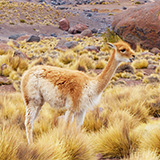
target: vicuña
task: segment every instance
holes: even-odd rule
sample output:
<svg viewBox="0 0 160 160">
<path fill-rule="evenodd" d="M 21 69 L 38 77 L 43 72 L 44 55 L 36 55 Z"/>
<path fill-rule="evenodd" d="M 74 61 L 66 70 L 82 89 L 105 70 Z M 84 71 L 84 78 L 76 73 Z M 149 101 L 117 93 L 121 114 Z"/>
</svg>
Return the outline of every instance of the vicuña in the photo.
<svg viewBox="0 0 160 160">
<path fill-rule="evenodd" d="M 49 66 L 36 66 L 30 69 L 25 72 L 22 78 L 21 86 L 22 94 L 26 108 L 25 124 L 28 143 L 34 142 L 32 136 L 33 123 L 38 115 L 44 103 L 45 102 L 49 103 L 51 107 L 60 108 L 65 107 L 67 110 L 65 114 L 64 118 L 67 124 L 72 123 L 73 119 L 75 118 L 77 126 L 81 126 L 82 125 L 85 117 L 86 111 L 94 106 L 98 105 L 100 99 L 103 91 L 106 87 L 112 76 L 121 62 L 132 62 L 134 55 L 134 51 L 130 47 L 128 43 L 121 41 L 113 44 L 109 43 L 107 44 L 113 48 L 113 52 L 107 64 L 104 69 L 99 75 L 95 77 L 91 77 L 84 73 L 80 71 L 78 71 L 61 68 Z"/>
</svg>

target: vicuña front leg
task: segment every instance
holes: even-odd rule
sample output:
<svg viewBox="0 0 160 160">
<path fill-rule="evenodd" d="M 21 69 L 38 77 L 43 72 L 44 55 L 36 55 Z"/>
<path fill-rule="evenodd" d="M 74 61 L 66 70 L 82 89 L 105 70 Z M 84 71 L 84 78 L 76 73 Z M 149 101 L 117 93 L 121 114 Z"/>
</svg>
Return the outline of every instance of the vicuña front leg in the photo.
<svg viewBox="0 0 160 160">
<path fill-rule="evenodd" d="M 77 124 L 79 128 L 81 127 L 84 121 L 85 117 L 86 111 L 81 111 L 75 114 L 75 119 Z"/>
<path fill-rule="evenodd" d="M 41 108 L 41 106 L 35 106 L 35 103 L 34 102 L 30 102 L 28 106 L 26 106 L 26 110 L 25 121 L 26 132 L 27 138 L 29 144 L 33 142 L 32 129 L 33 131 L 33 123 L 36 118 L 38 115 Z"/>
<path fill-rule="evenodd" d="M 67 110 L 65 114 L 65 120 L 67 129 L 69 125 L 72 124 L 72 123 L 74 119 L 74 113 L 71 111 Z"/>
</svg>

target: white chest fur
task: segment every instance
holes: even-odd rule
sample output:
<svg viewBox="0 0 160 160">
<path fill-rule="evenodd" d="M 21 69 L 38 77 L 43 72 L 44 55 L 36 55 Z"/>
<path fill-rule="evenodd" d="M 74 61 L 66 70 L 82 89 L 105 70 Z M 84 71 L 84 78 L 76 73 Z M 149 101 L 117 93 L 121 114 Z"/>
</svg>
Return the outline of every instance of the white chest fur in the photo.
<svg viewBox="0 0 160 160">
<path fill-rule="evenodd" d="M 98 94 L 97 93 L 97 81 L 93 80 L 94 81 L 90 81 L 84 88 L 82 92 L 82 96 L 80 101 L 80 105 L 79 103 L 81 109 L 83 108 L 85 110 L 89 109 L 92 110 L 94 106 L 98 105 L 100 101 L 102 93 Z"/>
</svg>

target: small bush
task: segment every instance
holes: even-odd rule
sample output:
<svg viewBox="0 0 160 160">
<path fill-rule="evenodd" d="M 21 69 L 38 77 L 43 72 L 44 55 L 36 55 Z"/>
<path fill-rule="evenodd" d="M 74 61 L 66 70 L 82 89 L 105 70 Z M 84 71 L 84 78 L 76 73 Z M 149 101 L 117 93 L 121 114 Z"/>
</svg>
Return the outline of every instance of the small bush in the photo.
<svg viewBox="0 0 160 160">
<path fill-rule="evenodd" d="M 99 132 L 93 135 L 95 138 L 95 144 L 94 146 L 96 153 L 100 153 L 102 156 L 102 158 L 123 158 L 129 156 L 130 152 L 136 148 L 137 146 L 136 141 L 136 137 L 134 134 L 130 134 L 130 130 L 127 124 L 123 121 L 122 123 L 112 126 L 106 129 L 103 129 Z"/>
<path fill-rule="evenodd" d="M 20 19 L 21 24 L 22 23 L 26 23 L 27 22 L 23 19 Z"/>
<path fill-rule="evenodd" d="M 136 69 L 141 69 L 149 67 L 148 66 L 148 61 L 146 59 L 143 59 L 139 60 L 135 60 L 132 64 L 132 66 Z"/>
<path fill-rule="evenodd" d="M 103 69 L 105 66 L 106 65 L 106 61 L 104 60 L 100 60 L 96 63 L 96 67 L 94 68 L 99 69 Z"/>
</svg>

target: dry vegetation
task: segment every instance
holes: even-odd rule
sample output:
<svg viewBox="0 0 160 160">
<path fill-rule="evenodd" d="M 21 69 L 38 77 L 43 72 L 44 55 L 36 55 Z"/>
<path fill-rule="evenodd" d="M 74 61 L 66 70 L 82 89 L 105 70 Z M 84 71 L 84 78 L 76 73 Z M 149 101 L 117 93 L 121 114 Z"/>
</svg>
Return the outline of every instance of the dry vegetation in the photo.
<svg viewBox="0 0 160 160">
<path fill-rule="evenodd" d="M 26 139 L 24 123 L 25 115 L 25 109 L 20 92 L 20 83 L 21 77 L 25 70 L 39 64 L 44 64 L 66 68 L 81 70 L 94 77 L 97 73 L 98 69 L 103 69 L 109 58 L 111 52 L 106 44 L 105 40 L 113 41 L 118 39 L 112 34 L 103 34 L 109 37 L 91 38 L 66 38 L 66 42 L 77 42 L 76 46 L 69 49 L 65 47 L 56 47 L 60 39 L 52 38 L 43 38 L 40 42 L 10 41 L 9 40 L 7 50 L 4 46 L 0 48 L 0 77 L 7 77 L 7 82 L 0 81 L 0 85 L 14 84 L 13 85 L 17 92 L 9 94 L 0 93 L 0 159 L 3 160 L 56 160 L 89 160 L 110 158 L 114 158 L 126 160 L 156 160 L 160 159 L 160 121 L 158 118 L 160 115 L 160 61 L 160 53 L 156 55 L 149 55 L 147 50 L 145 56 L 140 53 L 144 52 L 141 48 L 137 47 L 136 56 L 136 60 L 131 65 L 125 64 L 120 65 L 122 69 L 128 67 L 130 70 L 122 70 L 115 74 L 104 93 L 100 104 L 92 111 L 88 111 L 81 131 L 77 131 L 74 123 L 66 132 L 63 126 L 63 122 L 59 122 L 58 117 L 64 114 L 65 110 L 57 110 L 52 108 L 47 104 L 45 104 L 34 124 L 34 128 L 33 132 L 35 143 L 29 146 Z M 20 7 L 16 7 L 17 2 L 11 4 L 8 2 L 0 1 L 0 17 L 5 17 L 1 15 L 7 10 L 11 12 L 9 19 L 3 18 L 1 23 L 8 22 L 12 24 L 17 23 L 17 21 L 24 22 L 28 24 L 34 23 L 37 19 L 37 23 L 52 23 L 49 19 L 54 17 L 61 16 L 58 12 L 53 11 L 53 15 L 46 15 L 45 10 L 50 8 L 44 4 L 40 6 L 30 3 L 20 3 Z M 100 52 L 92 51 L 88 51 L 85 46 L 99 46 Z M 135 86 L 130 85 L 126 86 L 126 80 L 135 81 L 140 81 L 140 84 Z M 155 65 L 151 75 L 147 71 L 149 65 Z M 34 6 L 38 9 L 34 11 L 32 16 L 28 15 L 28 9 L 32 11 Z M 44 12 L 45 17 L 37 17 L 39 12 Z M 22 14 L 18 16 L 21 11 Z"/>
<path fill-rule="evenodd" d="M 105 90 L 101 103 L 94 110 L 87 113 L 84 124 L 81 132 L 77 131 L 74 123 L 67 132 L 63 126 L 63 122 L 58 122 L 58 117 L 64 114 L 64 110 L 56 111 L 58 110 L 52 108 L 46 103 L 43 108 L 34 124 L 34 134 L 35 144 L 28 146 L 25 134 L 24 120 L 25 112 L 25 108 L 20 93 L 4 95 L 0 97 L 0 156 L 2 160 L 13 159 L 47 159 L 45 160 L 54 159 L 67 159 L 75 160 L 98 159 L 97 155 L 103 158 L 133 159 L 147 159 L 149 156 L 151 160 L 159 159 L 160 147 L 159 127 L 160 123 L 159 119 L 153 119 L 152 104 L 158 105 L 156 101 L 160 94 L 160 85 L 150 84 L 144 86 L 130 87 L 118 86 Z"/>
<path fill-rule="evenodd" d="M 0 18 L 1 20 L 0 24 L 7 23 L 8 23 L 11 25 L 15 25 L 19 23 L 23 24 L 32 25 L 37 24 L 44 25 L 48 25 L 57 26 L 57 23 L 61 17 L 75 16 L 70 12 L 61 13 L 63 12 L 52 8 L 51 6 L 44 3 L 43 4 L 39 4 L 28 2 L 18 2 L 14 1 L 12 2 L 3 0 L 1 1 L 0 2 Z"/>
<path fill-rule="evenodd" d="M 160 120 L 153 117 L 159 117 L 160 113 L 160 86 L 158 81 L 150 81 L 149 77 L 154 78 L 155 77 L 159 80 L 159 54 L 150 56 L 145 56 L 141 54 L 142 50 L 137 50 L 136 54 L 137 58 L 134 63 L 130 66 L 124 63 L 121 66 L 122 69 L 128 67 L 130 71 L 123 71 L 116 73 L 103 95 L 101 102 L 93 111 L 88 111 L 81 132 L 77 131 L 74 125 L 67 131 L 63 129 L 63 121 L 59 125 L 58 117 L 64 114 L 65 110 L 57 110 L 52 108 L 47 104 L 44 105 L 40 115 L 35 122 L 33 131 L 35 142 L 33 145 L 28 146 L 25 133 L 24 121 L 25 115 L 25 109 L 20 92 L 8 94 L 1 93 L 0 100 L 0 159 L 4 160 L 15 159 L 32 159 L 45 160 L 55 159 L 78 160 L 111 158 L 115 158 L 129 160 L 135 160 L 146 159 L 154 160 L 159 159 L 160 147 L 159 126 Z M 40 42 L 32 42 L 18 41 L 19 47 L 18 49 L 13 40 L 7 43 L 11 48 L 7 50 L 1 49 L 0 62 L 1 69 L 0 73 L 2 77 L 7 77 L 8 81 L 5 85 L 12 84 L 18 92 L 20 90 L 19 85 L 23 72 L 34 65 L 44 64 L 66 68 L 82 70 L 94 77 L 97 73 L 97 68 L 103 69 L 107 62 L 111 52 L 107 46 L 103 38 L 66 38 L 66 42 L 79 42 L 76 46 L 70 49 L 55 46 L 60 40 L 53 38 L 42 39 Z M 141 85 L 132 86 L 128 86 L 124 83 L 119 83 L 124 79 L 141 81 Z M 144 71 L 149 63 L 158 65 L 153 71 L 154 75 L 147 75 Z M 100 52 L 90 51 L 83 48 L 87 46 L 99 46 Z"/>
</svg>

